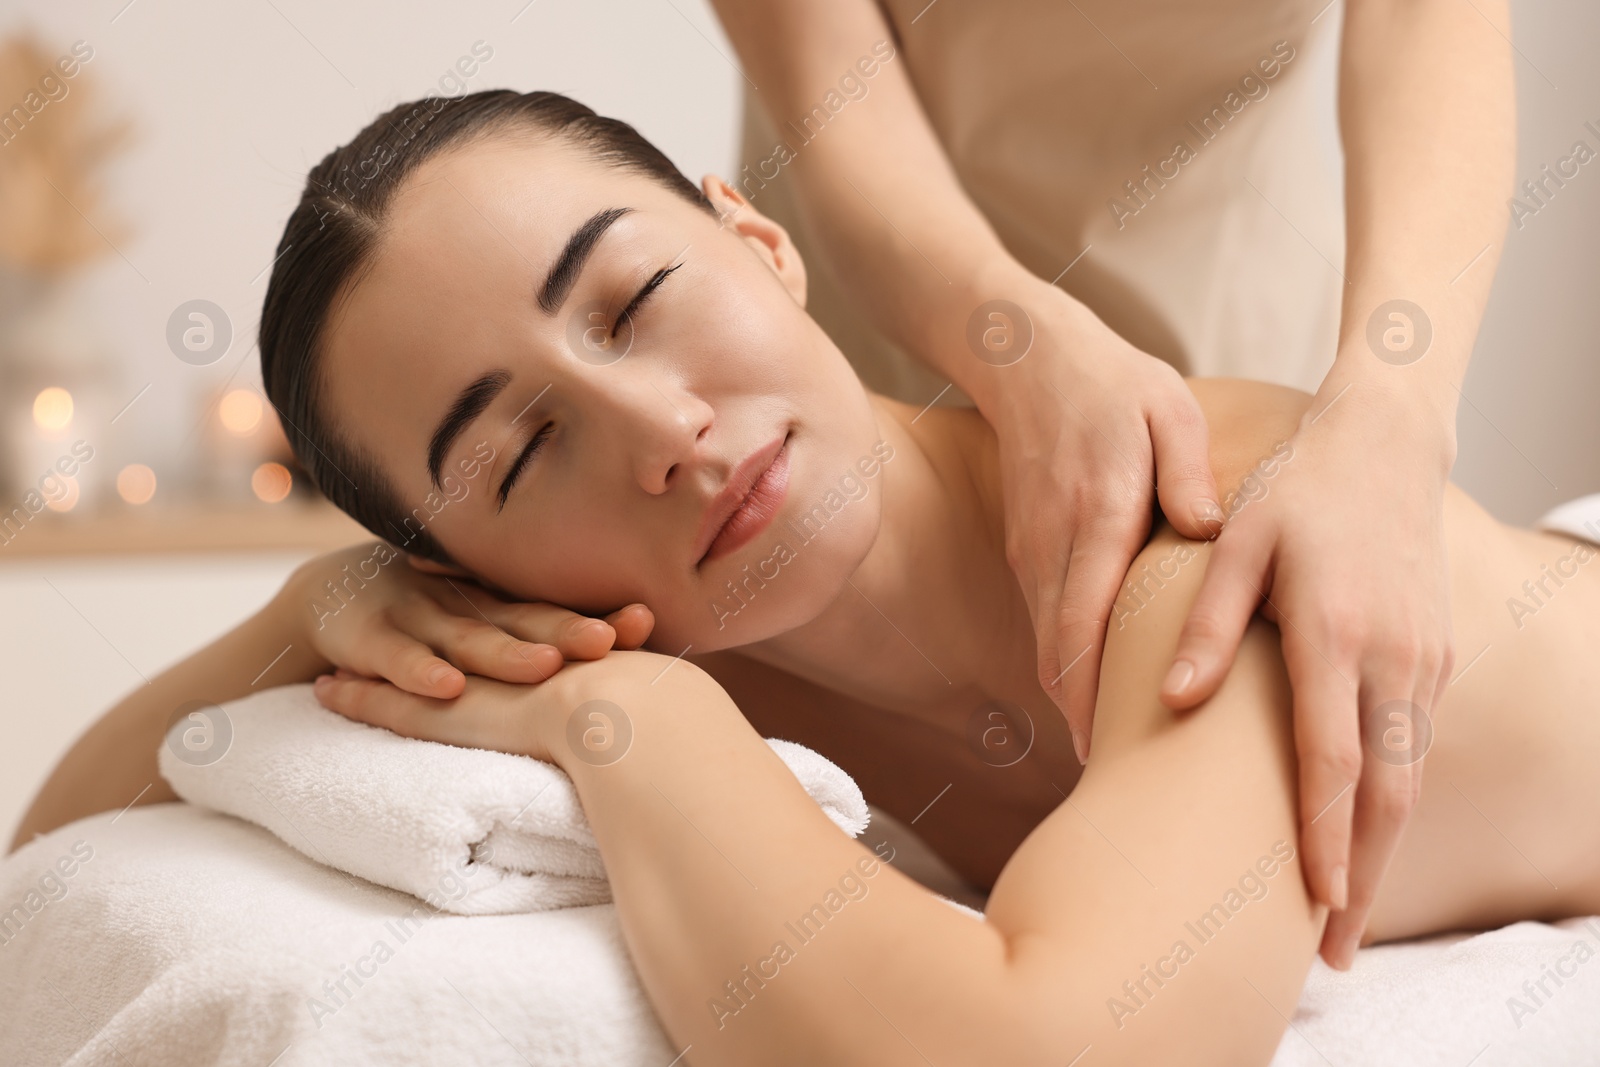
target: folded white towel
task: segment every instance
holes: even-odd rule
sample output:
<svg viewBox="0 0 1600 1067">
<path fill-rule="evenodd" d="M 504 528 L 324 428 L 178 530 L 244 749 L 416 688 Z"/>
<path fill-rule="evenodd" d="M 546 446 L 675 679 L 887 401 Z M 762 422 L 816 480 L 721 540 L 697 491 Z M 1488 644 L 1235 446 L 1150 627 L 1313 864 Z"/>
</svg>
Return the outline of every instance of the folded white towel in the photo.
<svg viewBox="0 0 1600 1067">
<path fill-rule="evenodd" d="M 603 862 L 570 778 L 557 766 L 520 756 L 411 739 L 345 718 L 320 706 L 308 684 L 266 690 L 205 712 L 216 722 L 175 721 L 158 755 L 161 774 L 183 800 L 260 825 L 313 860 L 421 898 L 443 910 L 466 915 L 518 913 L 605 903 L 612 900 Z M 768 738 L 768 743 L 834 823 L 853 838 L 863 833 L 871 816 L 859 787 L 842 769 L 808 748 L 789 741 Z M 184 746 L 185 732 L 209 728 L 212 748 L 197 756 Z"/>
</svg>

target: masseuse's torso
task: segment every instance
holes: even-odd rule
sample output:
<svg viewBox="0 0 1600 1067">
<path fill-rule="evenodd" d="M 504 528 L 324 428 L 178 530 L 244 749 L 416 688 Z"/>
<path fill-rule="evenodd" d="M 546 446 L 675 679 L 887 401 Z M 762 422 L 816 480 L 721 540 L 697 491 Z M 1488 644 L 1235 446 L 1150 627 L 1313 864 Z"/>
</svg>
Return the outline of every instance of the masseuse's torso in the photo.
<svg viewBox="0 0 1600 1067">
<path fill-rule="evenodd" d="M 880 0 L 896 39 L 875 50 L 875 41 L 859 41 L 859 54 L 907 75 L 965 191 L 1021 265 L 1082 300 L 1129 342 L 1192 375 L 1239 376 L 1313 390 L 1332 361 L 1336 339 L 1343 229 L 1339 151 L 1333 118 L 1334 50 L 1343 9 L 1320 0 L 991 0 L 980 3 Z M 832 273 L 797 203 L 793 169 L 804 167 L 808 146 L 874 106 L 875 66 L 873 78 L 840 71 L 840 84 L 807 115 L 766 115 L 762 95 L 747 89 L 741 158 L 732 182 L 756 207 L 788 228 L 814 276 L 807 307 L 851 359 L 869 387 L 921 407 L 946 383 L 882 339 Z M 895 204 L 874 205 L 893 220 Z"/>
</svg>

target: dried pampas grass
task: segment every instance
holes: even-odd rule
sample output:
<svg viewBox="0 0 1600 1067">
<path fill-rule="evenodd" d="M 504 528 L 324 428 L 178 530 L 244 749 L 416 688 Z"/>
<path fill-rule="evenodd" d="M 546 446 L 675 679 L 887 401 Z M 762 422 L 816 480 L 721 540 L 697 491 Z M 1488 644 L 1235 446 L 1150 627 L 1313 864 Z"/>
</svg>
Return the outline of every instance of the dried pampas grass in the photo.
<svg viewBox="0 0 1600 1067">
<path fill-rule="evenodd" d="M 99 112 L 97 86 L 85 65 L 93 60 L 93 48 L 81 40 L 58 55 L 46 49 L 32 32 L 24 32 L 0 40 L 0 265 L 18 273 L 55 277 L 107 255 L 129 236 L 128 228 L 107 211 L 102 186 L 104 164 L 131 139 L 132 124 L 124 118 L 106 118 Z"/>
</svg>

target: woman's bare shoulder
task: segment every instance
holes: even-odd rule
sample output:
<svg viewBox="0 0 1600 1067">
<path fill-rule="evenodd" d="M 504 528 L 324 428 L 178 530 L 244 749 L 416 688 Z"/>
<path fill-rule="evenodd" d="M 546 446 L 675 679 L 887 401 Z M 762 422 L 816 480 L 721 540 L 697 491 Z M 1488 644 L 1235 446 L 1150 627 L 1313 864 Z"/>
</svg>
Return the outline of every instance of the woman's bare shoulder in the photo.
<svg viewBox="0 0 1600 1067">
<path fill-rule="evenodd" d="M 1219 490 L 1225 497 L 1236 490 L 1249 472 L 1275 453 L 1281 456 L 1281 446 L 1292 437 L 1312 400 L 1311 395 L 1299 390 L 1264 382 L 1222 378 L 1186 379 L 1186 383 L 1199 402 L 1207 422 L 1212 470 Z"/>
</svg>

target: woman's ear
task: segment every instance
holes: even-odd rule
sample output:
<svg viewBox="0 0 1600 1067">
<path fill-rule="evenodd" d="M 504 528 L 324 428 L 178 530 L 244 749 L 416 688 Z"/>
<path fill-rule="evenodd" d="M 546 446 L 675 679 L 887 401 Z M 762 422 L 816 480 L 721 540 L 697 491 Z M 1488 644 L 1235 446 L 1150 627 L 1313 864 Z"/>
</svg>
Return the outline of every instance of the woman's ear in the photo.
<svg viewBox="0 0 1600 1067">
<path fill-rule="evenodd" d="M 748 242 L 758 255 L 776 274 L 802 308 L 806 307 L 807 279 L 803 260 L 784 227 L 760 213 L 738 192 L 715 174 L 707 174 L 702 180 L 702 190 L 717 210 L 723 228 L 731 228 Z"/>
<path fill-rule="evenodd" d="M 415 569 L 422 572 L 472 580 L 472 575 L 460 567 L 449 564 L 445 564 L 408 552 L 404 554 L 409 564 Z"/>
</svg>

